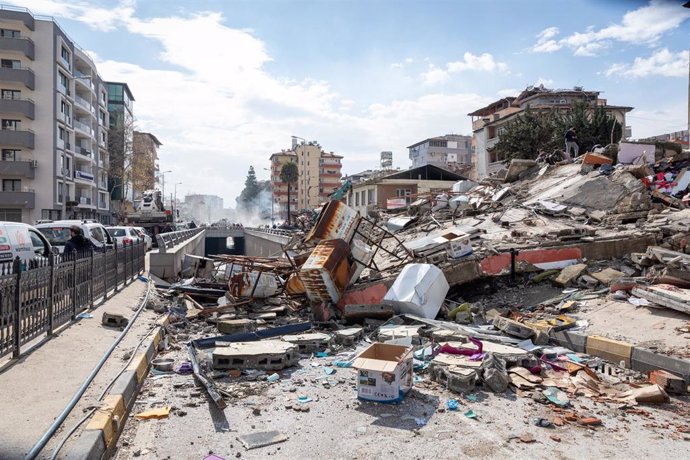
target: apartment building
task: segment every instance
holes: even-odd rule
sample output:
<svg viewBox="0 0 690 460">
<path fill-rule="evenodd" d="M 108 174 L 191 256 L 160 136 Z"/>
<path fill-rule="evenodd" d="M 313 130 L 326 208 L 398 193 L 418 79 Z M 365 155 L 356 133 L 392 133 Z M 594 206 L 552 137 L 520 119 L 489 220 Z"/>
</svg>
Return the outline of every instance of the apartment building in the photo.
<svg viewBox="0 0 690 460">
<path fill-rule="evenodd" d="M 150 133 L 133 131 L 133 152 L 132 165 L 133 173 L 132 177 L 133 195 L 135 200 L 140 200 L 144 191 L 154 189 L 156 185 L 156 174 L 159 170 L 158 161 L 158 149 L 162 144 L 155 135 Z"/>
<path fill-rule="evenodd" d="M 407 147 L 409 152 L 409 157 L 412 162 L 411 168 L 415 168 L 427 165 L 432 165 L 447 169 L 454 170 L 467 165 L 471 164 L 472 149 L 471 151 L 472 136 L 449 134 L 423 140 Z"/>
<path fill-rule="evenodd" d="M 75 218 L 108 221 L 110 204 L 107 188 L 108 151 L 107 146 L 108 115 L 106 89 L 91 58 L 51 19 L 36 18 L 26 9 L 2 6 L 0 10 L 0 186 L 0 219 L 33 223 L 41 219 Z"/>
<path fill-rule="evenodd" d="M 325 152 L 317 142 L 298 142 L 293 138 L 292 148 L 270 155 L 273 211 L 276 220 L 287 221 L 287 183 L 281 181 L 280 174 L 283 165 L 287 162 L 297 163 L 298 177 L 297 183 L 291 186 L 290 201 L 290 207 L 292 211 L 317 208 L 320 204 L 328 200 L 329 195 L 341 186 L 341 161 L 343 157 L 332 152 Z"/>
<path fill-rule="evenodd" d="M 496 172 L 502 168 L 504 159 L 494 149 L 507 124 L 514 120 L 522 112 L 528 108 L 533 111 L 549 111 L 555 109 L 564 112 L 570 111 L 576 103 L 585 103 L 592 107 L 603 107 L 607 114 L 614 117 L 621 126 L 626 127 L 626 113 L 632 111 L 633 107 L 608 105 L 607 100 L 599 97 L 600 91 L 586 91 L 581 87 L 575 87 L 571 89 L 549 89 L 541 85 L 527 87 L 519 96 L 502 98 L 467 115 L 472 118 L 473 140 L 476 158 L 476 172 L 473 178 L 482 179 Z"/>
<path fill-rule="evenodd" d="M 133 211 L 134 196 L 133 175 L 133 169 L 134 120 L 133 107 L 134 98 L 127 83 L 106 81 L 108 110 L 109 114 L 108 125 L 110 134 L 108 144 L 111 162 L 109 188 L 113 212 L 119 222 L 123 219 L 125 213 Z"/>
</svg>

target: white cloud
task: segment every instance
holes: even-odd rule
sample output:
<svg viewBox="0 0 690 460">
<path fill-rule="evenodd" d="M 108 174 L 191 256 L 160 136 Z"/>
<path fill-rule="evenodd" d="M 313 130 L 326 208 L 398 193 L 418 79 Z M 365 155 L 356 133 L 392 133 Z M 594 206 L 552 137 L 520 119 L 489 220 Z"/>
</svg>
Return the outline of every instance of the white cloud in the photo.
<svg viewBox="0 0 690 460">
<path fill-rule="evenodd" d="M 641 57 L 637 57 L 632 64 L 627 64 L 617 63 L 610 66 L 604 73 L 608 76 L 620 76 L 628 78 L 636 78 L 652 76 L 679 77 L 687 78 L 688 70 L 689 51 L 683 51 L 674 53 L 665 48 L 658 50 L 647 58 Z"/>
<path fill-rule="evenodd" d="M 431 64 L 426 72 L 423 72 L 420 76 L 423 82 L 427 85 L 442 83 L 449 80 L 451 74 L 469 71 L 487 72 L 492 73 L 497 71 L 501 72 L 505 72 L 509 69 L 505 63 L 496 61 L 492 55 L 488 53 L 484 53 L 480 55 L 475 55 L 469 52 L 465 52 L 462 60 L 448 62 L 443 69 Z"/>
<path fill-rule="evenodd" d="M 532 51 L 548 53 L 556 51 L 564 47 L 571 48 L 576 56 L 595 56 L 615 42 L 620 42 L 641 45 L 657 45 L 661 37 L 666 33 L 677 28 L 690 17 L 690 10 L 684 8 L 677 2 L 665 0 L 651 0 L 649 4 L 632 11 L 625 13 L 620 22 L 609 25 L 598 30 L 592 27 L 587 28 L 584 32 L 577 32 L 558 40 L 554 40 L 559 30 L 554 27 L 550 27 L 541 32 L 537 37 L 537 43 L 532 47 Z"/>
<path fill-rule="evenodd" d="M 542 77 L 539 77 L 537 81 L 535 82 L 534 86 L 538 86 L 542 85 L 545 87 L 552 87 L 553 83 L 554 85 L 554 80 L 550 79 L 546 79 Z"/>
<path fill-rule="evenodd" d="M 502 89 L 497 92 L 497 95 L 502 98 L 507 97 L 517 96 L 521 91 L 521 90 L 510 88 L 506 88 L 508 89 Z"/>
<path fill-rule="evenodd" d="M 31 0 L 28 6 L 26 1 L 18 0 L 7 0 L 4 2 L 20 6 L 27 6 L 34 12 L 38 14 L 53 16 L 57 16 L 82 22 L 91 28 L 104 31 L 110 31 L 115 29 L 117 25 L 131 18 L 135 10 L 135 0 L 120 0 L 117 6 L 109 8 L 96 6 L 82 1 L 69 2 L 60 0 Z"/>
<path fill-rule="evenodd" d="M 442 68 L 439 68 L 433 65 L 430 65 L 427 71 L 420 75 L 424 84 L 428 85 L 432 85 L 442 83 L 447 81 L 450 77 L 450 73 Z"/>
</svg>

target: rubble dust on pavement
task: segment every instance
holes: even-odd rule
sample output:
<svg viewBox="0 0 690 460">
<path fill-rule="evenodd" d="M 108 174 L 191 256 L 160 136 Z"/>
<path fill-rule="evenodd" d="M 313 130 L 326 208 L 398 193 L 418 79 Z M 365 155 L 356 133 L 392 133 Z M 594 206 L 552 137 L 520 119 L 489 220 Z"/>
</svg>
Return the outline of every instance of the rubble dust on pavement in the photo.
<svg viewBox="0 0 690 460">
<path fill-rule="evenodd" d="M 667 172 L 685 170 L 688 158 L 661 158 L 656 165 L 610 165 L 605 150 L 554 166 L 522 161 L 484 182 L 462 181 L 445 190 L 420 193 L 409 206 L 361 215 L 340 201 L 327 202 L 305 233 L 296 232 L 280 258 L 215 255 L 202 263 L 189 264 L 183 278 L 159 289 L 161 304 L 171 317 L 166 343 L 158 357 L 173 360 L 173 370 L 152 369 L 132 410 L 134 415 L 157 409 L 160 417 L 129 418 L 117 447 L 116 458 L 337 458 L 588 457 L 627 458 L 685 456 L 690 435 L 686 420 L 690 414 L 688 344 L 690 337 L 689 212 L 685 192 L 668 185 Z"/>
</svg>

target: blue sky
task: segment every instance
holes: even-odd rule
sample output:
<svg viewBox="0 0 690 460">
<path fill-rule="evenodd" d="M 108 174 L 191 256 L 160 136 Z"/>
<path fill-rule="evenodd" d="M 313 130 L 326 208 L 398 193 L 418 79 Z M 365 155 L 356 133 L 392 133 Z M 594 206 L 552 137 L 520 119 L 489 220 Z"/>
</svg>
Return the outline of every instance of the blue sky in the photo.
<svg viewBox="0 0 690 460">
<path fill-rule="evenodd" d="M 251 164 L 261 178 L 268 178 L 269 154 L 290 146 L 290 135 L 318 141 L 324 149 L 344 155 L 344 173 L 376 167 L 380 150 L 393 150 L 395 166 L 409 166 L 406 146 L 428 137 L 450 133 L 471 134 L 468 113 L 503 96 L 514 95 L 529 85 L 541 83 L 550 88 L 582 87 L 601 91 L 611 104 L 634 106 L 628 121 L 636 138 L 687 128 L 689 9 L 681 8 L 681 1 L 559 1 L 324 0 L 316 1 L 259 0 L 231 1 L 135 0 L 111 1 L 17 0 L 9 3 L 29 8 L 35 14 L 53 15 L 67 33 L 93 56 L 104 79 L 128 82 L 134 94 L 138 129 L 155 133 L 164 144 L 160 152 L 162 170 L 173 170 L 166 179 L 167 184 L 181 182 L 177 192 L 217 193 L 233 206 Z"/>
</svg>

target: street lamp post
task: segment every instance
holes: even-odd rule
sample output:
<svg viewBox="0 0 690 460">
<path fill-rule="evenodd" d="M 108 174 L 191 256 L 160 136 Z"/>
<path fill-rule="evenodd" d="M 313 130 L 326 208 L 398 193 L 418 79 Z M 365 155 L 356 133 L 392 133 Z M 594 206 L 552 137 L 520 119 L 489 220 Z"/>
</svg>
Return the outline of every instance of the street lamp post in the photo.
<svg viewBox="0 0 690 460">
<path fill-rule="evenodd" d="M 174 188 L 174 198 L 172 207 L 173 217 L 173 222 L 176 222 L 176 218 L 177 194 L 177 185 L 180 185 L 184 183 L 182 182 L 176 182 Z"/>
<path fill-rule="evenodd" d="M 165 174 L 167 173 L 171 173 L 174 171 L 170 170 L 168 170 L 166 171 L 161 172 L 157 173 L 162 177 L 162 199 L 163 205 L 164 207 L 165 195 Z"/>
</svg>

